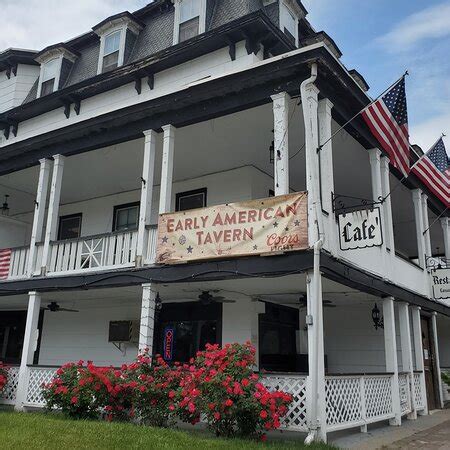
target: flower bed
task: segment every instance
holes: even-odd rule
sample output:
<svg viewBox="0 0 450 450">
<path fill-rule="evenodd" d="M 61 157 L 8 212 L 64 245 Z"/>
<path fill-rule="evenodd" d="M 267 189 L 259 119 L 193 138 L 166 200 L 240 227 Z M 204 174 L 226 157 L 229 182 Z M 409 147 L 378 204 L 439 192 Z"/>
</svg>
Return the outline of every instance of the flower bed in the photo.
<svg viewBox="0 0 450 450">
<path fill-rule="evenodd" d="M 266 431 L 280 428 L 280 419 L 286 412 L 293 397 L 283 392 L 269 392 L 259 381 L 259 376 L 253 373 L 252 367 L 255 363 L 255 351 L 250 344 L 232 344 L 221 348 L 217 345 L 209 345 L 187 364 L 176 363 L 171 367 L 158 355 L 153 362 L 147 353 L 138 356 L 135 362 L 120 369 L 95 367 L 91 362 L 69 363 L 60 368 L 52 382 L 44 386 L 43 393 L 49 409 L 56 407 L 72 418 L 93 418 L 99 416 L 99 411 L 104 411 L 108 420 L 137 420 L 148 425 L 164 427 L 178 420 L 196 425 L 202 418 L 217 436 L 264 437 Z"/>
<path fill-rule="evenodd" d="M 6 385 L 8 380 L 8 372 L 6 367 L 1 361 L 0 364 L 0 392 L 1 394 Z"/>
</svg>

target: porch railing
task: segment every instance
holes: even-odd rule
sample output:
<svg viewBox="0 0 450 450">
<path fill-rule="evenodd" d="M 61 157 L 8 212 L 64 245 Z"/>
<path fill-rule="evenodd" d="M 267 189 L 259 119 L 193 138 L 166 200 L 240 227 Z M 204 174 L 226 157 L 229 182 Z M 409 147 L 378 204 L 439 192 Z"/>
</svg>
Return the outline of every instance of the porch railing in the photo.
<svg viewBox="0 0 450 450">
<path fill-rule="evenodd" d="M 262 382 L 268 390 L 280 390 L 292 395 L 293 401 L 289 408 L 285 417 L 281 419 L 281 425 L 283 429 L 294 431 L 308 431 L 307 422 L 307 405 L 306 396 L 307 376 L 292 375 L 270 375 L 268 374 L 263 376 Z"/>
<path fill-rule="evenodd" d="M 156 259 L 157 241 L 157 225 L 152 225 L 148 227 L 147 226 L 148 240 L 147 245 L 147 249 L 145 261 L 146 264 L 154 264 Z"/>
<path fill-rule="evenodd" d="M 8 374 L 8 380 L 6 385 L 0 395 L 0 404 L 14 405 L 16 401 L 16 396 L 19 377 L 19 366 L 11 366 L 7 368 Z"/>
<path fill-rule="evenodd" d="M 42 395 L 42 385 L 51 382 L 58 369 L 57 367 L 29 366 L 27 369 L 27 391 L 24 403 L 24 406 L 29 407 L 36 407 L 41 408 L 45 406 L 45 401 Z"/>
<path fill-rule="evenodd" d="M 13 248 L 11 251 L 10 264 L 8 276 L 8 279 L 18 279 L 27 277 L 28 262 L 29 252 L 29 246 L 23 247 Z"/>
<path fill-rule="evenodd" d="M 132 266 L 135 262 L 137 238 L 137 231 L 126 231 L 124 232 L 112 233 L 54 242 L 51 245 L 51 253 L 49 273 L 58 273 L 93 270 Z"/>
</svg>

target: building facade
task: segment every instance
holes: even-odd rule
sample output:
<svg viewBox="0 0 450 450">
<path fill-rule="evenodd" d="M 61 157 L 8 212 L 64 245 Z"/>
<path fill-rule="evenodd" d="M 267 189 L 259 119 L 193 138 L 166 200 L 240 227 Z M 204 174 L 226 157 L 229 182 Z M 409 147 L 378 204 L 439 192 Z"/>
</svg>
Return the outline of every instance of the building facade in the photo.
<svg viewBox="0 0 450 450">
<path fill-rule="evenodd" d="M 266 384 L 292 392 L 295 399 L 283 426 L 307 434 L 309 439 L 326 439 L 329 432 L 389 420 L 393 426 L 443 405 L 447 394 L 440 378 L 440 369 L 450 368 L 450 303 L 435 297 L 431 278 L 436 268 L 445 269 L 450 258 L 448 210 L 413 174 L 404 181 L 360 117 L 346 122 L 371 102 L 363 76 L 341 64 L 341 52 L 328 33 L 315 31 L 300 0 L 156 0 L 140 10 L 109 17 L 78 38 L 37 51 L 10 49 L 0 53 L 0 195 L 5 198 L 0 217 L 0 359 L 11 365 L 9 384 L 2 400 L 20 409 L 43 406 L 40 385 L 51 378 L 58 366 L 70 360 L 93 360 L 96 364 L 117 366 L 134 359 L 140 348 L 162 353 L 167 329 L 174 331 L 173 353 L 167 359 L 186 361 L 207 343 L 253 342 Z M 286 245 L 291 224 L 281 231 L 277 220 L 269 222 L 280 241 L 264 251 L 256 243 L 250 251 L 240 252 L 244 231 L 228 231 L 197 242 L 214 253 L 211 257 L 193 257 L 194 247 L 186 247 L 186 237 L 208 213 L 234 207 L 238 211 L 258 210 L 262 204 L 283 205 L 301 192 L 307 204 L 300 218 L 305 231 L 302 248 Z M 171 230 L 185 253 L 177 265 L 160 256 L 167 239 L 160 224 L 182 217 L 185 228 Z M 217 245 L 222 238 L 233 250 Z"/>
</svg>

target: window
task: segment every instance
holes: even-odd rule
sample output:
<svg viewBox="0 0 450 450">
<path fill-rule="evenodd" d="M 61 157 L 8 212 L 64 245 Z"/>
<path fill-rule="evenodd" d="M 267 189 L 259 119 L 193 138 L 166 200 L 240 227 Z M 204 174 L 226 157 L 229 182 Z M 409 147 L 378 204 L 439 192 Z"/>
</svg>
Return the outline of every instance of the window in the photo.
<svg viewBox="0 0 450 450">
<path fill-rule="evenodd" d="M 176 211 L 184 211 L 188 210 L 201 208 L 206 207 L 207 197 L 207 188 L 203 188 L 197 190 L 189 191 L 176 194 Z"/>
<path fill-rule="evenodd" d="M 187 40 L 196 36 L 201 32 L 200 25 L 201 18 L 200 18 L 202 9 L 204 5 L 202 0 L 182 0 L 179 6 L 179 19 L 178 42 L 182 42 Z"/>
<path fill-rule="evenodd" d="M 281 3 L 280 20 L 280 27 L 284 33 L 290 37 L 296 44 L 297 41 L 298 33 L 298 29 L 297 18 L 293 12 L 283 3 Z"/>
<path fill-rule="evenodd" d="M 139 212 L 139 202 L 116 206 L 114 208 L 113 227 L 113 231 L 120 231 L 135 230 L 138 228 Z"/>
<path fill-rule="evenodd" d="M 81 230 L 82 214 L 77 214 L 66 216 L 60 217 L 59 223 L 58 236 L 58 240 L 62 240 L 73 239 L 79 238 L 81 234 Z"/>
<path fill-rule="evenodd" d="M 55 82 L 58 77 L 58 72 L 60 64 L 60 58 L 56 58 L 49 61 L 43 65 L 41 81 L 41 87 L 40 96 L 44 96 L 50 94 L 56 90 Z"/>
<path fill-rule="evenodd" d="M 119 59 L 119 55 L 121 36 L 121 31 L 116 31 L 105 37 L 102 72 L 108 71 L 118 67 Z"/>
</svg>

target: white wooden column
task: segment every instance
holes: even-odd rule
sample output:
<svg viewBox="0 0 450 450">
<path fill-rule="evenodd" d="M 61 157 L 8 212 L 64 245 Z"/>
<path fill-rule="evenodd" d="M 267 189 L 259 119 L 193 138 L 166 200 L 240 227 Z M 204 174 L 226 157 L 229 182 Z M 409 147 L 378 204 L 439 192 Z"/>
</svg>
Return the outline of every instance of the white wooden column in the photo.
<svg viewBox="0 0 450 450">
<path fill-rule="evenodd" d="M 379 149 L 375 148 L 369 150 L 369 157 L 371 172 L 372 199 L 377 203 L 383 195 L 381 174 L 381 153 Z"/>
<path fill-rule="evenodd" d="M 142 171 L 141 191 L 140 212 L 136 253 L 136 266 L 141 267 L 143 263 L 146 251 L 148 242 L 148 233 L 147 226 L 150 225 L 152 204 L 154 177 L 156 146 L 156 132 L 153 130 L 144 131 L 145 139 L 144 146 L 143 173 Z"/>
<path fill-rule="evenodd" d="M 438 390 L 438 394 L 440 402 L 440 408 L 443 409 L 444 407 L 444 402 L 442 388 L 441 372 L 440 367 L 439 345 L 437 332 L 437 313 L 433 311 L 432 316 L 432 327 L 433 335 L 434 357 L 434 364 L 436 372 L 437 386 Z"/>
<path fill-rule="evenodd" d="M 289 194 L 289 107 L 290 96 L 285 92 L 284 92 L 271 96 L 273 103 L 274 127 L 274 191 L 276 196 Z"/>
<path fill-rule="evenodd" d="M 382 198 L 385 199 L 382 207 L 384 214 L 384 231 L 386 235 L 386 245 L 390 250 L 392 256 L 395 256 L 395 244 L 394 235 L 393 220 L 391 200 L 390 191 L 390 181 L 389 158 L 384 156 L 380 158 L 381 177 L 382 189 Z"/>
<path fill-rule="evenodd" d="M 334 193 L 333 149 L 331 137 L 332 135 L 332 113 L 333 103 L 328 99 L 321 99 L 318 104 L 318 117 L 319 139 L 320 145 L 323 145 L 318 155 L 320 171 L 321 195 L 322 209 L 328 213 L 327 221 L 328 227 L 325 233 L 325 247 L 335 255 L 338 250 L 338 240 L 336 219 L 333 210 L 332 194 Z"/>
<path fill-rule="evenodd" d="M 308 193 L 308 227 L 309 245 L 312 246 L 319 240 L 318 229 L 318 222 L 319 218 L 316 212 L 320 209 L 320 187 L 317 150 L 319 146 L 318 115 L 318 99 L 319 89 L 313 84 L 309 84 L 306 88 L 305 98 L 302 98 L 302 104 L 304 121 L 305 137 L 306 180 L 306 185 Z"/>
<path fill-rule="evenodd" d="M 48 210 L 46 230 L 45 237 L 41 267 L 41 273 L 45 275 L 49 266 L 51 254 L 51 248 L 50 246 L 51 242 L 57 239 L 59 212 L 59 208 L 63 174 L 65 157 L 61 155 L 55 155 L 54 158 L 53 172 L 52 176 L 50 196 Z"/>
<path fill-rule="evenodd" d="M 412 316 L 413 338 L 415 361 L 415 370 L 421 372 L 421 385 L 422 401 L 425 407 L 425 408 L 417 413 L 420 415 L 428 415 L 428 408 L 426 390 L 426 385 L 424 367 L 423 343 L 422 338 L 422 333 L 420 307 L 415 306 L 411 308 L 412 310 Z"/>
<path fill-rule="evenodd" d="M 326 429 L 326 410 L 324 346 L 323 319 L 322 289 L 321 276 L 319 280 L 315 280 L 314 271 L 307 272 L 307 313 L 306 322 L 308 329 L 308 362 L 309 372 L 307 382 L 307 413 L 308 429 L 317 431 L 317 440 L 326 442 L 327 438 Z M 315 290 L 318 285 L 318 291 Z"/>
<path fill-rule="evenodd" d="M 151 357 L 153 354 L 153 344 L 155 320 L 155 300 L 157 295 L 154 284 L 142 284 L 142 297 L 141 312 L 140 327 L 139 350 L 141 352 L 147 349 Z"/>
<path fill-rule="evenodd" d="M 32 276 L 36 268 L 41 266 L 37 265 L 36 257 L 37 251 L 36 244 L 42 240 L 43 236 L 43 229 L 49 181 L 52 162 L 47 159 L 40 159 L 40 170 L 35 205 L 30 245 L 28 264 L 27 272 L 28 276 Z"/>
<path fill-rule="evenodd" d="M 423 225 L 424 221 L 423 219 L 422 196 L 422 192 L 419 188 L 412 191 L 412 196 L 414 209 L 416 232 L 417 245 L 418 253 L 418 257 L 420 266 L 424 269 L 426 268 L 426 259 L 425 255 L 426 251 L 425 246 L 425 241 L 423 232 L 424 230 Z"/>
<path fill-rule="evenodd" d="M 428 197 L 423 192 L 421 198 L 422 202 L 423 218 L 423 232 L 425 243 L 425 250 L 426 256 L 432 256 L 431 240 L 430 233 L 429 225 L 428 202 Z"/>
<path fill-rule="evenodd" d="M 409 382 L 411 397 L 412 412 L 408 415 L 408 419 L 417 419 L 417 412 L 415 402 L 415 396 L 413 395 L 414 389 L 414 373 L 412 352 L 410 320 L 409 313 L 409 304 L 402 302 L 398 304 L 401 349 L 402 361 L 402 372 L 408 372 L 409 376 Z"/>
<path fill-rule="evenodd" d="M 25 331 L 22 352 L 16 397 L 15 409 L 19 411 L 23 410 L 27 395 L 28 381 L 28 365 L 33 364 L 34 354 L 37 348 L 38 338 L 38 325 L 41 301 L 41 297 L 39 293 L 35 292 L 30 292 L 28 306 Z"/>
<path fill-rule="evenodd" d="M 172 125 L 167 125 L 162 127 L 164 132 L 163 143 L 163 151 L 162 162 L 161 179 L 160 198 L 159 213 L 161 214 L 171 212 L 172 190 L 173 177 L 174 157 L 175 134 L 176 128 Z"/>
<path fill-rule="evenodd" d="M 401 426 L 401 409 L 399 391 L 399 384 L 396 333 L 395 323 L 394 300 L 392 297 L 387 297 L 383 299 L 384 336 L 385 346 L 386 372 L 393 373 L 392 380 L 392 400 L 393 410 L 395 417 L 389 421 L 392 426 Z"/>
<path fill-rule="evenodd" d="M 445 258 L 450 261 L 450 219 L 449 217 L 445 217 L 440 220 L 443 232 L 443 236 L 445 252 Z"/>
</svg>

